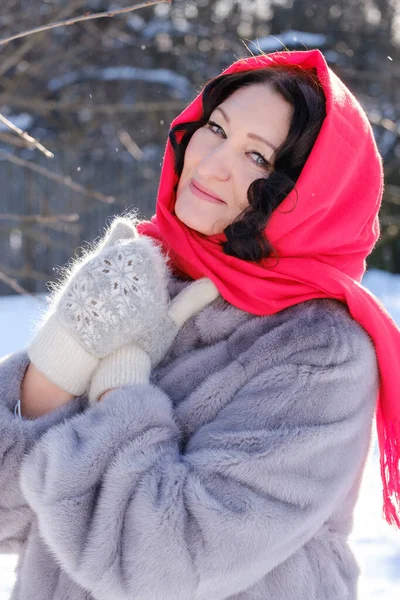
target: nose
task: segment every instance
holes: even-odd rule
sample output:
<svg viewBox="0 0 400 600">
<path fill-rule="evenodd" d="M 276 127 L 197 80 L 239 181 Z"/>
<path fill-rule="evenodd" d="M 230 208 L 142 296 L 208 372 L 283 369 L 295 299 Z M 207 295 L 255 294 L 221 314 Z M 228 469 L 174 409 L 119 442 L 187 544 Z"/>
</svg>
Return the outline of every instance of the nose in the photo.
<svg viewBox="0 0 400 600">
<path fill-rule="evenodd" d="M 208 179 L 217 179 L 221 181 L 227 181 L 231 176 L 231 170 L 230 166 L 231 162 L 229 159 L 229 153 L 225 145 L 223 143 L 210 150 L 204 155 L 197 165 L 197 173 L 203 180 Z"/>
</svg>

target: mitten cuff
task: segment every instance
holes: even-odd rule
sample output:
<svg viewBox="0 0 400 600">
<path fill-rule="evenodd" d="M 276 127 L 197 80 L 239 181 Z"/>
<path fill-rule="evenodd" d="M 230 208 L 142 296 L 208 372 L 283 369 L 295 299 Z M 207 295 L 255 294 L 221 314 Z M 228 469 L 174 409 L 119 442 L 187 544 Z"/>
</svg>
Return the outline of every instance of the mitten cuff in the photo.
<svg viewBox="0 0 400 600">
<path fill-rule="evenodd" d="M 99 365 L 93 376 L 89 392 L 89 403 L 95 403 L 98 399 L 106 390 L 136 384 L 143 384 L 149 382 L 151 369 L 151 360 L 149 355 L 138 347 L 133 345 L 127 345 L 113 352 L 101 360 Z"/>
<path fill-rule="evenodd" d="M 85 393 L 88 389 L 91 377 L 99 362 L 98 358 L 86 351 L 62 324 L 54 312 L 45 322 L 37 332 L 28 349 L 28 355 L 30 360 L 41 373 L 53 383 L 74 396 L 79 396 Z"/>
</svg>

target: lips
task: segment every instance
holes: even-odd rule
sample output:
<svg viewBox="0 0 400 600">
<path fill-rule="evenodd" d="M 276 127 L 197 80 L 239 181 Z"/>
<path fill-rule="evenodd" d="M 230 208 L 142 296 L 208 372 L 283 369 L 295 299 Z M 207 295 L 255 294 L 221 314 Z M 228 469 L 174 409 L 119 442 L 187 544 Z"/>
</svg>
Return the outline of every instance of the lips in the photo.
<svg viewBox="0 0 400 600">
<path fill-rule="evenodd" d="M 226 203 L 222 199 L 214 195 L 211 190 L 209 190 L 200 184 L 193 178 L 190 183 L 190 188 L 193 194 L 203 199 L 216 203 Z"/>
</svg>

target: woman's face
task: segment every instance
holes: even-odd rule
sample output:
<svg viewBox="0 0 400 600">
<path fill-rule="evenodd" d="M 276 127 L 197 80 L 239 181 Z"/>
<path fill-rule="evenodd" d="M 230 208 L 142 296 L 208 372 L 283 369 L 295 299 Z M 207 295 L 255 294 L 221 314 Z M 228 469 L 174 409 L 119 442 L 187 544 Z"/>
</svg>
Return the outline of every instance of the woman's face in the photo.
<svg viewBox="0 0 400 600">
<path fill-rule="evenodd" d="M 175 215 L 189 227 L 205 235 L 212 235 L 220 233 L 248 206 L 247 192 L 250 185 L 254 180 L 267 177 L 273 166 L 273 156 L 275 151 L 285 140 L 288 135 L 293 108 L 281 96 L 265 85 L 254 84 L 247 87 L 239 88 L 212 112 L 209 122 L 194 133 L 186 149 L 183 170 L 178 184 L 175 207 Z"/>
</svg>

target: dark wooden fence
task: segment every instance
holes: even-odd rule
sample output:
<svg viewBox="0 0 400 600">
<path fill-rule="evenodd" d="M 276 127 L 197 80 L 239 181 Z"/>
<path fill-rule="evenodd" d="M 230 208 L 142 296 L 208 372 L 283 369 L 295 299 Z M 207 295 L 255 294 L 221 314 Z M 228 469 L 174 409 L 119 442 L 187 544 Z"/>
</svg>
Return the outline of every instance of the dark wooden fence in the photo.
<svg viewBox="0 0 400 600">
<path fill-rule="evenodd" d="M 56 158 L 50 161 L 37 153 L 29 154 L 33 163 L 69 177 L 90 191 L 97 191 L 115 197 L 115 203 L 108 204 L 84 194 L 77 192 L 38 173 L 5 160 L 0 160 L 0 270 L 32 293 L 46 291 L 45 283 L 55 277 L 55 267 L 65 264 L 85 241 L 91 241 L 99 235 L 110 217 L 128 210 L 137 209 L 141 217 L 150 217 L 154 211 L 159 176 L 160 160 L 150 162 L 137 162 L 128 154 L 118 160 L 107 159 L 97 160 L 90 156 L 80 157 L 76 153 L 56 152 Z M 51 216 L 73 214 L 79 215 L 75 222 L 32 223 L 30 219 L 35 215 Z M 0 281 L 0 295 L 16 293 L 10 286 Z"/>
</svg>

